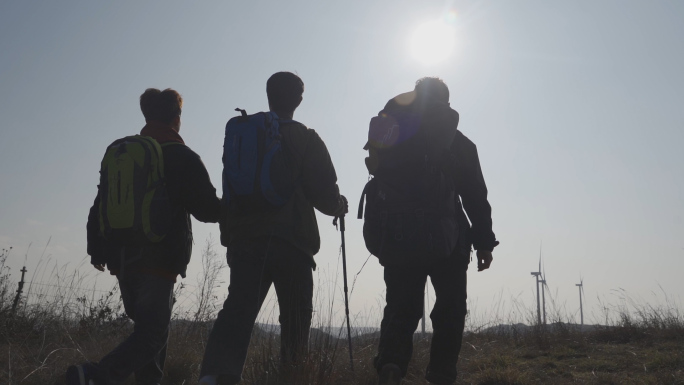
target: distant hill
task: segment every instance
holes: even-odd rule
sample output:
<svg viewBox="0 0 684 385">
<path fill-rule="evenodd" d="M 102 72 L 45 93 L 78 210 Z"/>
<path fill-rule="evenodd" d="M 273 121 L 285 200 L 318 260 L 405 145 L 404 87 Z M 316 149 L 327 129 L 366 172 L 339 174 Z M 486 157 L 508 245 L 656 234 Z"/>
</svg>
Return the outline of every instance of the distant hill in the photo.
<svg viewBox="0 0 684 385">
<path fill-rule="evenodd" d="M 536 332 L 540 327 L 536 325 L 528 325 L 520 323 L 515 324 L 500 324 L 483 329 L 474 331 L 466 331 L 467 334 L 477 333 L 496 334 L 504 334 L 508 335 L 518 333 L 523 333 Z M 565 323 L 550 323 L 552 324 L 541 325 L 541 329 L 551 332 L 555 332 L 565 330 L 588 332 L 596 330 L 598 328 L 604 328 L 607 326 L 597 325 L 584 325 Z"/>
</svg>

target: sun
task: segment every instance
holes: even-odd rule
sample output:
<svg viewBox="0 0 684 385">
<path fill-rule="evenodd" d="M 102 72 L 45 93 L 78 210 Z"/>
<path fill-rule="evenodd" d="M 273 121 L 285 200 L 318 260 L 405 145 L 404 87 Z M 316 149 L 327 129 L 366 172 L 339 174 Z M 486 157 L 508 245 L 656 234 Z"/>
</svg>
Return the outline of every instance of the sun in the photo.
<svg viewBox="0 0 684 385">
<path fill-rule="evenodd" d="M 418 26 L 413 32 L 410 42 L 410 48 L 412 56 L 418 61 L 426 65 L 433 65 L 442 62 L 451 56 L 456 42 L 454 27 L 442 20 L 437 20 L 424 23 Z"/>
</svg>

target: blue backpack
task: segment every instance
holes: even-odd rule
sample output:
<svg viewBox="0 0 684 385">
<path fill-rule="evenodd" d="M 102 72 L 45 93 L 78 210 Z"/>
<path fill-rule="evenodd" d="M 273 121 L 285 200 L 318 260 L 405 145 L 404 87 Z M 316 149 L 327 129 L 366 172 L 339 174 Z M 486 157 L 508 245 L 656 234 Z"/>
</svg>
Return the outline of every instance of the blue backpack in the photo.
<svg viewBox="0 0 684 385">
<path fill-rule="evenodd" d="M 294 193 L 294 179 L 290 165 L 284 150 L 280 128 L 282 124 L 298 123 L 292 120 L 282 120 L 274 112 L 261 112 L 248 116 L 245 110 L 237 109 L 242 115 L 230 119 L 226 125 L 223 158 L 223 203 L 231 215 L 247 215 L 275 210 L 285 205 Z"/>
</svg>

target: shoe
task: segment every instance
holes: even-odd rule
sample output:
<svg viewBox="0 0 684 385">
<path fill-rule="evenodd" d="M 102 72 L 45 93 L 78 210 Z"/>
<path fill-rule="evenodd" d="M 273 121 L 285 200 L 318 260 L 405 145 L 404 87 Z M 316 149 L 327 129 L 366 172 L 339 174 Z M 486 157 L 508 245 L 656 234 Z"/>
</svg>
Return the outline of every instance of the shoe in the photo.
<svg viewBox="0 0 684 385">
<path fill-rule="evenodd" d="M 66 372 L 66 385 L 97 385 L 94 379 L 95 372 L 96 370 L 95 363 L 87 362 L 82 364 L 69 366 Z"/>
<path fill-rule="evenodd" d="M 400 385 L 402 377 L 400 368 L 395 364 L 388 363 L 384 365 L 381 369 L 379 373 L 379 385 Z"/>
</svg>

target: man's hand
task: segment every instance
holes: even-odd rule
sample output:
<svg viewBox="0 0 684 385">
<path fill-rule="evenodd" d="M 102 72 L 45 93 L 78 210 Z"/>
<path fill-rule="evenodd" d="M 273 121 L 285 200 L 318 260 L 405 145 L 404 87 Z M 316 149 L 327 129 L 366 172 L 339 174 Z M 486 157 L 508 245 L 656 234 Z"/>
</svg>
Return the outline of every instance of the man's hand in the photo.
<svg viewBox="0 0 684 385">
<path fill-rule="evenodd" d="M 488 269 L 490 266 L 493 260 L 492 252 L 491 251 L 483 250 L 479 250 L 476 252 L 478 264 L 478 271 L 482 271 Z"/>
<path fill-rule="evenodd" d="M 93 267 L 101 272 L 104 272 L 104 264 L 93 264 Z"/>
<path fill-rule="evenodd" d="M 346 198 L 342 195 L 340 195 L 340 199 L 339 206 L 337 210 L 334 215 L 336 217 L 341 217 L 348 213 L 348 202 Z"/>
</svg>

